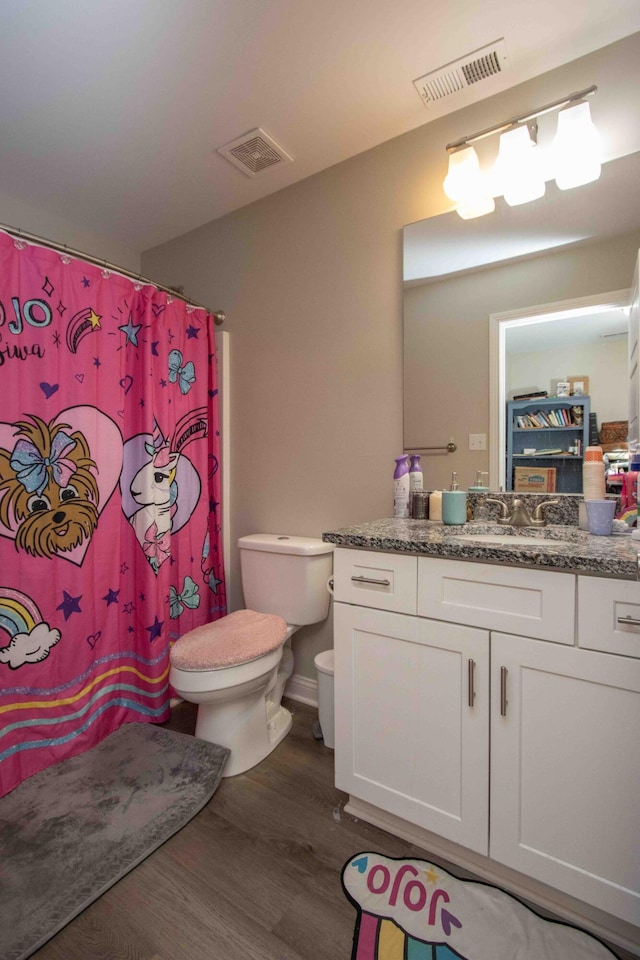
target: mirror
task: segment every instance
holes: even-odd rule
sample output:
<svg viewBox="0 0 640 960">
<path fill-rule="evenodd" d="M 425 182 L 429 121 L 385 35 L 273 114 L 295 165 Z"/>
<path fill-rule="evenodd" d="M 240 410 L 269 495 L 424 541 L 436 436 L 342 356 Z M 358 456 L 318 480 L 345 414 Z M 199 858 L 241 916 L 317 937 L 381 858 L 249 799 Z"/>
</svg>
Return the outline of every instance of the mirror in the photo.
<svg viewBox="0 0 640 960">
<path fill-rule="evenodd" d="M 495 410 L 504 416 L 507 369 L 498 367 L 497 343 L 490 353 L 490 329 L 511 317 L 533 316 L 539 306 L 546 322 L 531 327 L 538 353 L 554 352 L 550 305 L 576 301 L 594 308 L 594 294 L 617 293 L 606 304 L 618 308 L 627 296 L 640 243 L 640 153 L 606 163 L 599 181 L 570 191 L 561 191 L 550 182 L 542 199 L 511 209 L 498 197 L 494 215 L 463 222 L 455 212 L 405 226 L 403 239 L 404 321 L 404 443 L 406 451 L 445 446 L 453 438 L 458 450 L 450 455 L 443 449 L 426 453 L 430 487 L 446 487 L 452 469 L 457 471 L 464 487 L 472 484 L 477 470 L 491 470 L 490 486 L 498 490 L 505 477 L 505 440 Z M 555 381 L 587 375 L 576 339 L 575 367 L 567 347 L 555 373 Z M 517 376 L 523 389 L 519 391 L 511 384 L 512 393 L 532 388 L 542 375 L 538 365 L 529 378 L 521 357 Z M 598 423 L 611 418 L 611 404 Z M 552 382 L 540 386 L 551 394 Z M 616 419 L 627 419 L 626 407 Z M 554 381 L 547 366 L 545 378 Z"/>
</svg>

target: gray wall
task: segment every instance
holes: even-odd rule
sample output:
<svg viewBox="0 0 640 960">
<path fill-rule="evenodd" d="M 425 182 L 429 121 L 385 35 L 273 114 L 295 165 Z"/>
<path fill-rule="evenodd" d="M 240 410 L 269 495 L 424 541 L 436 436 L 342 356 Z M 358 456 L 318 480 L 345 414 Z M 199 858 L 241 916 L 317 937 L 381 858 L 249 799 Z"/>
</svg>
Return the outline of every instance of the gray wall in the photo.
<svg viewBox="0 0 640 960">
<path fill-rule="evenodd" d="M 21 199 L 0 192 L 0 222 L 6 226 L 20 229 L 46 239 L 65 244 L 69 247 L 98 258 L 103 259 L 133 272 L 140 273 L 140 254 L 116 240 L 86 229 L 40 207 L 35 207 Z"/>
<path fill-rule="evenodd" d="M 332 528 L 391 514 L 393 458 L 402 451 L 402 323 L 401 226 L 450 209 L 441 188 L 447 167 L 445 143 L 594 83 L 600 86 L 593 115 L 606 138 L 608 118 L 620 118 L 640 130 L 640 36 L 636 35 L 509 91 L 428 124 L 142 255 L 142 271 L 165 284 L 183 284 L 192 297 L 227 312 L 231 343 L 231 370 L 233 607 L 242 605 L 235 540 L 248 532 L 277 532 L 316 536 Z M 456 406 L 469 409 L 468 382 L 473 381 L 472 398 L 480 409 L 489 409 L 486 330 L 473 331 L 481 353 L 465 358 L 459 353 L 461 389 L 450 393 L 452 417 Z M 333 643 L 329 623 L 301 631 L 294 639 L 297 672 L 313 678 L 313 655 Z M 439 335 L 448 339 L 449 327 Z"/>
</svg>

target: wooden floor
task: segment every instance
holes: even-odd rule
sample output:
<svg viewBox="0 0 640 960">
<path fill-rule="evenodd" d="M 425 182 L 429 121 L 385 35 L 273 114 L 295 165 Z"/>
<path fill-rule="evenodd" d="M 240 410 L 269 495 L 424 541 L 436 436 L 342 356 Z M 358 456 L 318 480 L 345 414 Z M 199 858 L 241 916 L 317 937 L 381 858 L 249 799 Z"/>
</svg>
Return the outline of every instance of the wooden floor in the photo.
<svg viewBox="0 0 640 960">
<path fill-rule="evenodd" d="M 209 803 L 194 819 L 33 955 L 36 960 L 304 960 L 350 960 L 356 913 L 341 890 L 340 875 L 344 863 L 359 851 L 374 850 L 389 856 L 428 856 L 425 852 L 344 813 L 346 796 L 333 787 L 333 752 L 312 737 L 316 711 L 301 704 L 288 702 L 295 718 L 291 733 L 268 759 L 246 774 L 223 780 Z M 195 723 L 195 708 L 181 703 L 166 726 L 192 734 Z"/>
</svg>

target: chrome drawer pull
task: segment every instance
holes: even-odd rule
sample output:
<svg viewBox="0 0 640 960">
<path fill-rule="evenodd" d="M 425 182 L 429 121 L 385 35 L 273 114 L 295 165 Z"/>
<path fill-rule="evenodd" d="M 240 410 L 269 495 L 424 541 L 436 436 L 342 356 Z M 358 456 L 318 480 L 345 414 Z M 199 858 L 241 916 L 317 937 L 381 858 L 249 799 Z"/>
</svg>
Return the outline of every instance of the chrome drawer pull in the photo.
<svg viewBox="0 0 640 960">
<path fill-rule="evenodd" d="M 508 670 L 504 666 L 500 668 L 500 715 L 505 718 L 507 714 L 507 706 L 508 702 L 507 697 L 507 678 Z"/>
<path fill-rule="evenodd" d="M 617 617 L 617 623 L 635 626 L 640 626 L 640 620 L 634 618 L 629 615 L 623 617 Z"/>
<path fill-rule="evenodd" d="M 474 680 L 475 662 L 473 659 L 468 659 L 468 706 L 472 708 L 474 706 L 475 694 Z"/>
<path fill-rule="evenodd" d="M 391 584 L 390 580 L 387 579 L 381 580 L 369 578 L 362 576 L 352 576 L 351 580 L 356 582 L 372 584 L 386 586 L 390 586 Z"/>
</svg>

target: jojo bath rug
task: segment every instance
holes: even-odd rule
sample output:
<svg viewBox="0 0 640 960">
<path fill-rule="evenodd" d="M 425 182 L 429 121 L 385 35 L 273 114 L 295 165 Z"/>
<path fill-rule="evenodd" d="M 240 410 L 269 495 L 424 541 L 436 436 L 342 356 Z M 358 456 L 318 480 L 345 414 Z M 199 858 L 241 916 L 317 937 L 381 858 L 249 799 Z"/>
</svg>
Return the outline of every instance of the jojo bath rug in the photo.
<svg viewBox="0 0 640 960">
<path fill-rule="evenodd" d="M 365 852 L 352 857 L 345 865 L 342 872 L 343 889 L 357 912 L 351 960 L 615 960 L 615 955 L 599 941 L 571 926 L 543 919 L 516 899 L 497 888 L 481 882 L 458 880 L 439 867 L 423 860 L 387 858 L 377 853 Z"/>
<path fill-rule="evenodd" d="M 0 801 L 0 960 L 24 960 L 83 910 L 181 828 L 206 804 L 218 786 L 229 752 L 226 748 L 144 723 L 125 724 L 91 750 L 52 766 L 24 781 Z"/>
</svg>

